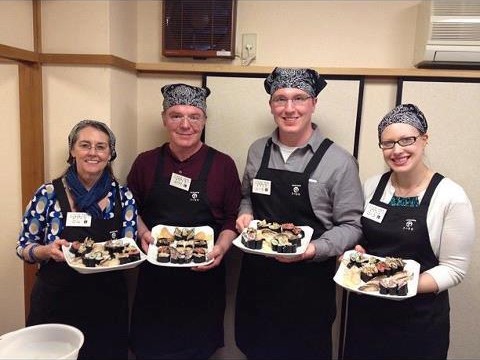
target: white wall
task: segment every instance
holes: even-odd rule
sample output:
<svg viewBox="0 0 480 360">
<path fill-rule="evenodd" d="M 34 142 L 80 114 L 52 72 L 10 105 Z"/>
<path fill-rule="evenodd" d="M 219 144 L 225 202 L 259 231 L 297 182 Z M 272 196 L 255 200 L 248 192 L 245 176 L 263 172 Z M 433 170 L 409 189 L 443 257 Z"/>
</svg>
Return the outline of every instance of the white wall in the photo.
<svg viewBox="0 0 480 360">
<path fill-rule="evenodd" d="M 21 221 L 20 216 L 23 212 L 21 205 L 21 191 L 20 136 L 18 84 L 18 73 L 16 65 L 0 65 L 0 99 L 2 99 L 2 106 L 0 106 L 0 116 L 2 128 L 0 135 L 0 151 L 4 159 L 0 176 L 0 196 L 2 200 L 2 215 L 0 221 L 2 232 L 0 239 L 0 247 L 5 250 L 0 253 L 0 282 L 2 286 L 0 293 L 0 334 L 23 327 L 24 321 L 23 274 L 23 263 L 18 260 L 15 251 L 15 242 L 18 237 Z"/>
</svg>

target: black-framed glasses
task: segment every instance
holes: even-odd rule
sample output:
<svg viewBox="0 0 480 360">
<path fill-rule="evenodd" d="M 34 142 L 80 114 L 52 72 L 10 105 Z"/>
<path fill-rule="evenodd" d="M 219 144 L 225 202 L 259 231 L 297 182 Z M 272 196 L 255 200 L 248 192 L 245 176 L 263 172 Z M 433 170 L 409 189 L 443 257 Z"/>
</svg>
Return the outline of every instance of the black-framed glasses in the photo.
<svg viewBox="0 0 480 360">
<path fill-rule="evenodd" d="M 397 144 L 402 147 L 408 146 L 414 144 L 417 140 L 418 138 L 422 136 L 422 134 L 415 136 L 403 137 L 396 141 L 390 140 L 386 141 L 382 141 L 378 144 L 381 149 L 390 149 L 394 148 L 395 144 Z"/>
<path fill-rule="evenodd" d="M 291 101 L 294 106 L 302 105 L 309 99 L 313 97 L 309 96 L 299 95 L 289 99 L 287 98 L 282 96 L 271 98 L 271 103 L 276 107 L 283 107 L 287 106 L 288 102 Z"/>
</svg>

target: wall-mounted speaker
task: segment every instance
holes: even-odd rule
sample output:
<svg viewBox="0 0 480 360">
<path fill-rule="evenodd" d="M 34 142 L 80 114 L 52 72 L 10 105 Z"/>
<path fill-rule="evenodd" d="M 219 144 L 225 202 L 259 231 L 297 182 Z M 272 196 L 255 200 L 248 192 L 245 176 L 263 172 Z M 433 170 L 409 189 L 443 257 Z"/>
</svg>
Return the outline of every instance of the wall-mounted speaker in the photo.
<svg viewBox="0 0 480 360">
<path fill-rule="evenodd" d="M 163 38 L 162 51 L 164 56 L 169 57 L 217 58 L 234 58 L 235 54 L 236 0 L 163 0 Z"/>
</svg>

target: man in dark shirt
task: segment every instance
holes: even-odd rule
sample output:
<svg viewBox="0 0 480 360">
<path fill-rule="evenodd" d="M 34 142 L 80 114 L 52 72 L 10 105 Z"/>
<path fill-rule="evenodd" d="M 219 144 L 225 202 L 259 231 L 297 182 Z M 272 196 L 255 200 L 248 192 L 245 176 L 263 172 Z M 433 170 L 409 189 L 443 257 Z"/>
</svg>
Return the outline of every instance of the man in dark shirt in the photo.
<svg viewBox="0 0 480 360">
<path fill-rule="evenodd" d="M 127 178 L 127 182 L 138 203 L 139 214 L 138 223 L 138 237 L 145 253 L 154 240 L 151 231 L 153 226 L 160 225 L 186 227 L 210 226 L 214 230 L 215 244 L 207 254 L 208 264 L 194 267 L 157 266 L 147 262 L 143 263 L 140 269 L 132 314 L 131 335 L 132 349 L 138 359 L 167 359 L 208 358 L 220 347 L 224 345 L 223 334 L 223 322 L 225 306 L 225 268 L 222 260 L 236 235 L 235 222 L 241 196 L 240 183 L 235 163 L 231 157 L 202 143 L 201 135 L 206 123 L 206 98 L 210 93 L 209 89 L 195 87 L 184 84 L 172 84 L 161 88 L 164 97 L 162 118 L 169 135 L 169 141 L 160 147 L 140 154 L 135 161 Z"/>
</svg>

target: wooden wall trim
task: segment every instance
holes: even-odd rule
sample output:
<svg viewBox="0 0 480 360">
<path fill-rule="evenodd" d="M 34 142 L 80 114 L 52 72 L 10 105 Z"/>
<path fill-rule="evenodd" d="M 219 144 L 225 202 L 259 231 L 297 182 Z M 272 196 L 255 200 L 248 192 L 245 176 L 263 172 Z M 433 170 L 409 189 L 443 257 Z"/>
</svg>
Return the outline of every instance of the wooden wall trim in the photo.
<svg viewBox="0 0 480 360">
<path fill-rule="evenodd" d="M 41 63 L 46 65 L 51 64 L 82 65 L 99 65 L 110 66 L 129 71 L 136 72 L 136 65 L 135 63 L 117 56 L 100 54 L 47 54 L 43 53 L 39 55 L 39 60 Z"/>
<path fill-rule="evenodd" d="M 74 65 L 92 65 L 109 66 L 131 72 L 144 73 L 193 74 L 201 75 L 208 74 L 269 74 L 275 66 L 244 66 L 227 64 L 162 62 L 158 63 L 136 63 L 114 55 L 104 54 L 64 54 L 38 53 L 0 44 L 0 58 L 19 61 L 39 62 L 45 65 L 53 64 Z M 362 76 L 372 78 L 424 77 L 429 78 L 480 78 L 480 70 L 444 69 L 393 68 L 348 68 L 314 67 L 321 74 L 329 76 Z"/>
<path fill-rule="evenodd" d="M 11 60 L 19 61 L 23 61 L 34 62 L 38 61 L 38 56 L 35 52 L 22 49 L 6 45 L 0 44 L 0 58 L 3 58 Z"/>
<path fill-rule="evenodd" d="M 21 173 L 22 208 L 25 208 L 38 186 L 44 182 L 44 147 L 43 124 L 42 85 L 42 70 L 39 64 L 30 64 L 18 63 L 19 85 L 19 101 L 20 123 Z M 30 307 L 30 294 L 35 279 L 36 265 L 32 265 L 24 262 L 24 286 L 25 318 L 27 318 Z"/>
<path fill-rule="evenodd" d="M 320 67 L 313 68 L 324 75 L 339 76 L 359 76 L 385 78 L 402 77 L 440 77 L 463 78 L 480 78 L 480 71 L 476 70 L 457 70 L 435 69 L 399 68 L 342 68 Z M 268 74 L 273 70 L 274 66 L 241 66 L 221 64 L 167 63 L 137 63 L 136 67 L 138 72 L 152 73 L 153 72 L 163 73 L 212 74 Z"/>
</svg>

